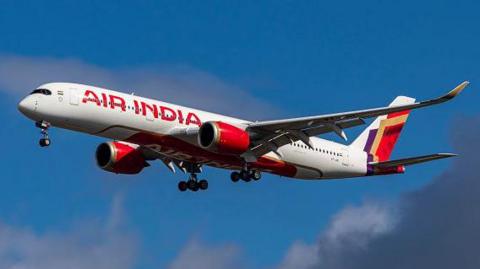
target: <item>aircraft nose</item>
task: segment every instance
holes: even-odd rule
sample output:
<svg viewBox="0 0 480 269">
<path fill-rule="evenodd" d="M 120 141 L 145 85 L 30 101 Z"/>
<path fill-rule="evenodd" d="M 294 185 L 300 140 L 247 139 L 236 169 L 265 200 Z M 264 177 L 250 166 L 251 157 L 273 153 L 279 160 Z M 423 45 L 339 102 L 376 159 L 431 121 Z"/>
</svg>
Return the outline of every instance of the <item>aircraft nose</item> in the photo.
<svg viewBox="0 0 480 269">
<path fill-rule="evenodd" d="M 33 99 L 29 96 L 19 102 L 18 106 L 18 110 L 24 114 L 28 114 L 34 111 L 35 109 L 35 103 Z"/>
</svg>

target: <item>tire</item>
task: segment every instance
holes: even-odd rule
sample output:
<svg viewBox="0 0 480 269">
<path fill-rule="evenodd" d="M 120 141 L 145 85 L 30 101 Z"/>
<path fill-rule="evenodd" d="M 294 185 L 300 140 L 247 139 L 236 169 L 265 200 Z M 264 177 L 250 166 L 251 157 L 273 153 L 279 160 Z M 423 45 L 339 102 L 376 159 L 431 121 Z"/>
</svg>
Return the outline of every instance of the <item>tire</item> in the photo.
<svg viewBox="0 0 480 269">
<path fill-rule="evenodd" d="M 193 180 L 190 180 L 187 182 L 188 188 L 189 189 L 192 191 L 197 191 L 199 186 L 198 186 L 197 182 Z"/>
<path fill-rule="evenodd" d="M 241 171 L 240 173 L 240 177 L 243 181 L 247 182 L 251 181 L 251 178 L 248 172 L 246 171 Z"/>
<path fill-rule="evenodd" d="M 46 147 L 50 145 L 50 139 L 43 138 L 39 140 L 39 145 L 42 147 Z"/>
<path fill-rule="evenodd" d="M 232 172 L 230 176 L 232 182 L 234 182 L 234 183 L 239 181 L 240 179 L 240 174 L 237 172 Z"/>
<path fill-rule="evenodd" d="M 257 170 L 254 170 L 251 174 L 251 178 L 256 181 L 260 180 L 261 178 L 261 172 Z"/>
<path fill-rule="evenodd" d="M 178 189 L 182 192 L 186 191 L 188 189 L 187 182 L 183 181 L 180 181 L 178 184 Z"/>
<path fill-rule="evenodd" d="M 202 181 L 201 179 L 198 183 L 198 185 L 201 190 L 205 190 L 208 189 L 208 181 L 204 179 Z"/>
</svg>

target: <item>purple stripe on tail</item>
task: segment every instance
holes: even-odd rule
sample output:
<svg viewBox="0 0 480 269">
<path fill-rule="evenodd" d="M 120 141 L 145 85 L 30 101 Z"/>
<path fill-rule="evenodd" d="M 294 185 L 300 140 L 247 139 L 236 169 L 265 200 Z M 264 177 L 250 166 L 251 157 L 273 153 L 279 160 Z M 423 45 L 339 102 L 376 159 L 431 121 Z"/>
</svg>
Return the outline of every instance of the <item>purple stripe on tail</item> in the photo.
<svg viewBox="0 0 480 269">
<path fill-rule="evenodd" d="M 364 147 L 364 151 L 368 153 L 370 153 L 370 151 L 374 141 L 377 134 L 378 129 L 373 129 L 371 130 L 370 130 L 366 143 Z"/>
</svg>

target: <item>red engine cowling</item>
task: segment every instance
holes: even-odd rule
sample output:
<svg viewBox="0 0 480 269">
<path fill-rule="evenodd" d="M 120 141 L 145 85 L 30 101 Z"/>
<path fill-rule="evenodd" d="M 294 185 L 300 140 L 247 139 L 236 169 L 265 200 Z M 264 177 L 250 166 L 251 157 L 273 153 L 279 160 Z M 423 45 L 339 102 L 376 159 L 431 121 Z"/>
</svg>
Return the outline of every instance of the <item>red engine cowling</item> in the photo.
<svg viewBox="0 0 480 269">
<path fill-rule="evenodd" d="M 127 144 L 116 142 L 107 142 L 101 144 L 97 147 L 96 154 L 96 159 L 98 166 L 104 170 L 115 173 L 120 174 L 136 174 L 142 171 L 145 167 L 150 166 L 143 157 L 140 152 L 133 147 Z"/>
<path fill-rule="evenodd" d="M 210 151 L 225 154 L 240 154 L 245 152 L 248 150 L 250 143 L 250 137 L 248 133 L 244 130 L 229 124 L 220 121 L 218 122 L 207 122 L 203 124 L 200 128 L 198 135 L 198 142 L 201 147 Z"/>
</svg>

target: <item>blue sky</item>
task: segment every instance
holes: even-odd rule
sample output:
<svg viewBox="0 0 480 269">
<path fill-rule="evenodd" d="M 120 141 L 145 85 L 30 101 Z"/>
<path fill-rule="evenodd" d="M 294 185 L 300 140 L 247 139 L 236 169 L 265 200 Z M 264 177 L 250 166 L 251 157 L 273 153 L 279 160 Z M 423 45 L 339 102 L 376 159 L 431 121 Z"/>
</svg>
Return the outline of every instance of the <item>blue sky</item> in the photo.
<svg viewBox="0 0 480 269">
<path fill-rule="evenodd" d="M 52 130 L 53 147 L 41 150 L 37 145 L 39 131 L 15 109 L 21 97 L 42 83 L 57 80 L 71 80 L 142 93 L 161 99 L 256 120 L 320 114 L 386 105 L 398 94 L 425 99 L 442 94 L 464 80 L 471 80 L 472 86 L 453 102 L 413 113 L 392 156 L 396 158 L 452 150 L 450 135 L 454 120 L 477 113 L 475 95 L 480 42 L 478 4 L 474 1 L 404 1 L 397 3 L 378 1 L 340 1 L 325 3 L 316 1 L 142 1 L 131 5 L 131 1 L 65 1 L 42 3 L 34 1 L 0 1 L 0 75 L 1 139 L 4 143 L 3 175 L 0 181 L 3 190 L 0 196 L 0 223 L 20 233 L 27 233 L 48 247 L 52 234 L 60 241 L 73 235 L 105 233 L 112 221 L 116 223 L 114 240 L 107 236 L 101 243 L 107 246 L 119 238 L 128 242 L 131 268 L 175 268 L 175 264 L 197 246 L 214 254 L 226 250 L 225 259 L 238 255 L 242 261 L 255 268 L 273 267 L 280 263 L 295 241 L 314 242 L 343 208 L 360 205 L 369 200 L 395 200 L 403 193 L 421 188 L 446 169 L 450 161 L 439 161 L 408 169 L 406 175 L 355 180 L 315 182 L 293 181 L 266 174 L 260 182 L 248 184 L 232 184 L 226 171 L 206 168 L 204 176 L 210 180 L 210 190 L 200 193 L 178 193 L 176 183 L 185 176 L 171 173 L 158 162 L 138 176 L 115 176 L 96 168 L 93 158 L 95 148 L 103 139 L 63 130 Z M 347 132 L 351 138 L 359 133 L 361 127 Z"/>
</svg>

